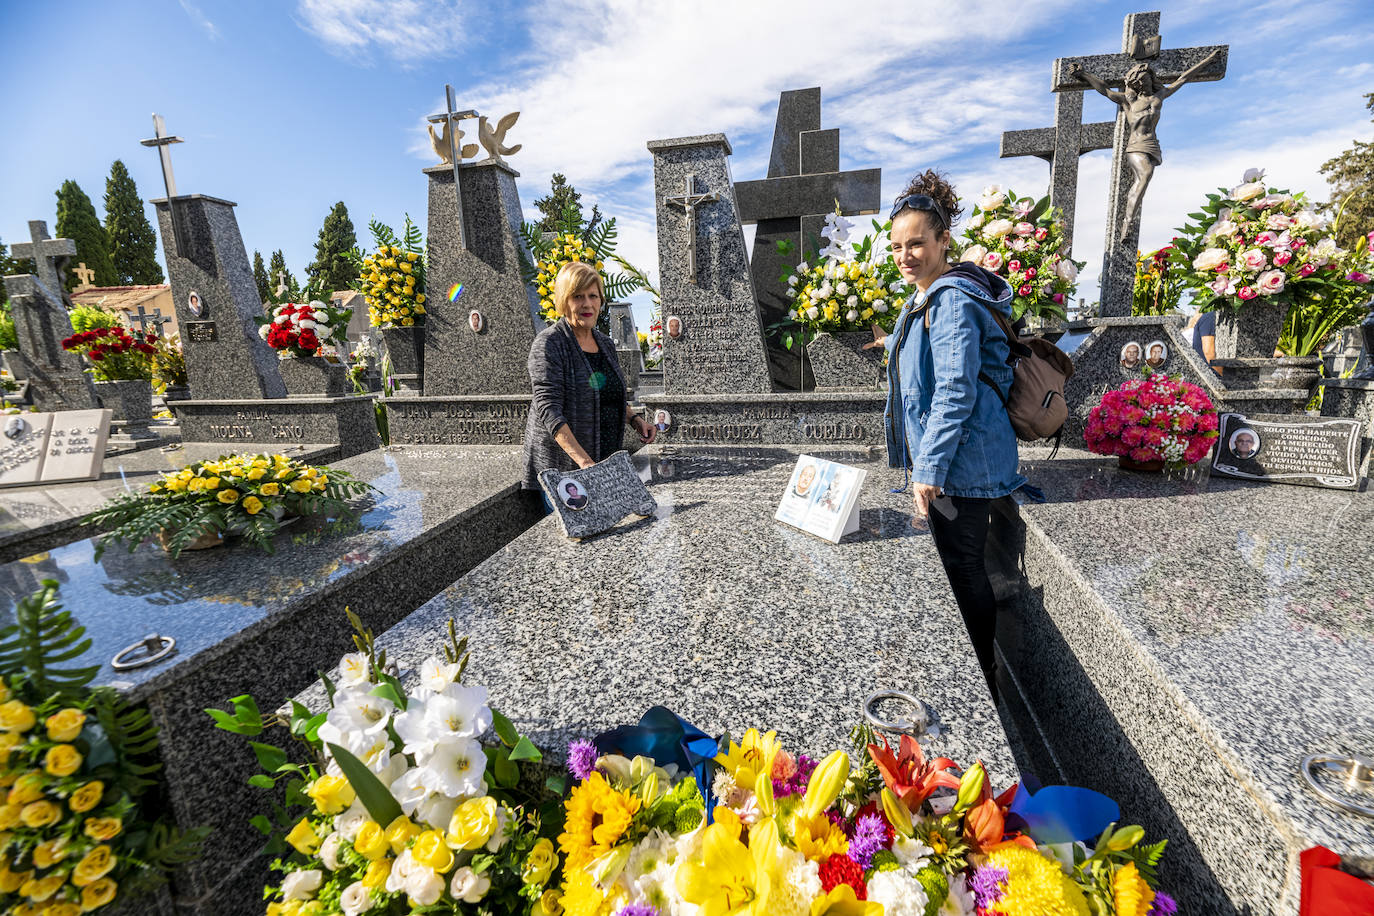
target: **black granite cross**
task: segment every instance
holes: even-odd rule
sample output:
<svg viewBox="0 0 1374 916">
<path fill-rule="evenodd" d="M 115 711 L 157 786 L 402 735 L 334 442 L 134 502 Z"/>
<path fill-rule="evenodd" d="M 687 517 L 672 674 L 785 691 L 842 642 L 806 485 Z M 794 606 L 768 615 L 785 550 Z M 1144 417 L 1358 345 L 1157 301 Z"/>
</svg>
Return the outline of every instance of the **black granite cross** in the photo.
<svg viewBox="0 0 1374 916">
<path fill-rule="evenodd" d="M 74 240 L 62 238 L 54 239 L 49 237 L 46 222 L 41 220 L 28 221 L 31 241 L 26 243 L 17 243 L 12 246 L 11 256 L 16 259 L 29 259 L 33 261 L 38 278 L 59 300 L 63 295 L 63 272 L 66 260 L 76 255 L 77 251 Z"/>
<path fill-rule="evenodd" d="M 685 190 L 682 196 L 664 198 L 668 205 L 680 207 L 684 210 L 686 217 L 686 233 L 688 240 L 688 283 L 696 284 L 697 279 L 697 247 L 695 221 L 695 208 L 703 203 L 719 201 L 720 197 L 719 193 L 714 191 L 697 193 L 695 189 L 696 178 L 695 173 L 687 174 L 685 182 Z"/>
<path fill-rule="evenodd" d="M 446 84 L 446 111 L 429 116 L 427 120 L 431 123 L 446 123 L 456 202 L 456 215 L 457 237 L 459 244 L 462 248 L 467 248 L 460 179 L 461 149 L 459 122 L 463 120 L 478 117 L 478 113 L 472 110 L 458 111 L 456 107 L 456 96 L 452 84 Z"/>
<path fill-rule="evenodd" d="M 781 92 L 767 178 L 734 184 L 742 224 L 757 223 L 749 267 L 764 327 L 785 321 L 790 304 L 782 277 L 785 271 L 806 256 L 807 246 L 817 244 L 825 216 L 838 207 L 845 216 L 877 213 L 881 206 L 881 169 L 839 171 L 839 129 L 821 130 L 821 91 L 819 87 Z M 771 374 L 778 385 L 789 390 L 807 386 L 806 378 L 798 378 L 799 354 L 787 350 L 776 336 L 768 339 Z M 777 252 L 778 241 L 791 241 L 796 252 L 787 258 Z"/>
<path fill-rule="evenodd" d="M 141 145 L 156 148 L 159 154 L 166 195 L 170 212 L 176 251 L 185 253 L 188 249 L 184 243 L 185 233 L 181 223 L 180 211 L 175 202 L 177 192 L 170 152 L 170 144 L 185 142 L 180 137 L 167 135 L 164 118 L 156 112 L 152 116 L 155 128 L 155 137 L 139 141 Z"/>
<path fill-rule="evenodd" d="M 155 308 L 151 314 L 147 312 L 144 305 L 140 303 L 137 309 L 137 313 L 130 316 L 132 321 L 137 321 L 141 331 L 146 331 L 149 324 L 153 325 L 155 333 L 160 337 L 162 325 L 170 319 L 162 314 L 160 310 Z"/>
<path fill-rule="evenodd" d="M 1122 88 L 1129 69 L 1148 61 L 1161 84 L 1167 84 L 1210 56 L 1215 55 L 1207 65 L 1190 77 L 1190 81 L 1217 81 L 1226 75 L 1228 45 L 1161 50 L 1159 11 L 1127 14 L 1123 28 L 1121 53 L 1057 59 L 1054 63 L 1052 89 L 1055 93 L 1078 92 L 1092 88 L 1087 81 L 1070 75 L 1073 65 L 1079 66 L 1113 88 Z M 1103 318 L 1130 315 L 1139 237 L 1139 219 L 1132 220 L 1123 234 L 1122 228 L 1128 207 L 1127 198 L 1133 176 L 1126 154 L 1128 135 L 1125 115 L 1119 111 L 1115 128 L 1106 238 L 1101 279 L 1100 313 Z"/>
<path fill-rule="evenodd" d="M 1082 124 L 1083 92 L 1060 92 L 1055 95 L 1055 127 L 1003 132 L 1001 139 L 999 158 L 1034 156 L 1051 163 L 1049 196 L 1051 206 L 1059 208 L 1062 212 L 1066 248 L 1071 249 L 1075 216 L 1079 158 L 1083 153 L 1113 147 L 1114 121 Z"/>
</svg>

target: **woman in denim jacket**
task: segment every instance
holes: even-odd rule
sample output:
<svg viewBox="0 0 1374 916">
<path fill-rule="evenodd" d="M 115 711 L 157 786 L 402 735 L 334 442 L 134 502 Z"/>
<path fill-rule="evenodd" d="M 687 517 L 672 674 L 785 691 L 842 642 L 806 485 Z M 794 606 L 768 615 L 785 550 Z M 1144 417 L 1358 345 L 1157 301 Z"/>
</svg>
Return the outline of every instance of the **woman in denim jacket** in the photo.
<svg viewBox="0 0 1374 916">
<path fill-rule="evenodd" d="M 890 235 L 894 259 L 905 281 L 918 289 L 903 307 L 891 336 L 875 330 L 875 345 L 885 345 L 889 355 L 889 391 L 885 419 L 889 464 L 909 471 L 917 519 L 926 519 L 975 650 L 994 695 L 993 655 L 996 603 L 983 558 L 993 500 L 1007 496 L 1027 482 L 1019 475 L 1016 437 L 994 383 L 1005 397 L 1012 382 L 1007 338 L 992 315 L 994 308 L 1010 319 L 1012 291 L 1002 278 L 966 261 L 953 266 L 947 260 L 952 223 L 961 213 L 952 187 L 937 173 L 929 170 L 915 178 L 894 205 Z"/>
</svg>

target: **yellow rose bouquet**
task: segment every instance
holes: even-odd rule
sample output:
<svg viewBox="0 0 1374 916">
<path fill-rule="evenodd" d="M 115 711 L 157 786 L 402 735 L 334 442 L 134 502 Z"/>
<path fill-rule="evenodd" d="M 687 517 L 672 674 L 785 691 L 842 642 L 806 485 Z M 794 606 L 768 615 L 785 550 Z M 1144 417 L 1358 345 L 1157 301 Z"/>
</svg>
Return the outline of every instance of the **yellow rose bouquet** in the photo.
<svg viewBox="0 0 1374 916">
<path fill-rule="evenodd" d="M 269 727 L 284 726 L 300 742 L 308 763 L 295 763 L 275 744 L 251 743 L 264 770 L 249 782 L 265 790 L 285 789 L 286 807 L 273 803 L 276 821 L 259 814 L 252 824 L 269 837 L 267 850 L 279 856 L 271 866 L 283 876 L 267 890 L 267 916 L 427 913 L 463 914 L 531 912 L 554 880 L 557 858 L 551 838 L 541 836 L 540 800 L 556 800 L 522 765 L 539 764 L 543 755 L 487 702 L 486 688 L 462 682 L 468 659 L 467 640 L 457 640 L 451 621 L 443 654 L 424 659 L 409 689 L 389 672 L 385 657 L 355 614 L 348 612 L 358 651 L 343 657 L 333 678 L 325 681 L 329 700 L 318 713 L 293 700 L 288 710 L 264 719 L 251 696 L 236 697 L 232 711 L 208 710 L 219 728 L 254 739 Z"/>
<path fill-rule="evenodd" d="M 402 236 L 398 237 L 391 228 L 373 219 L 369 224 L 377 247 L 373 253 L 361 259 L 360 289 L 368 306 L 370 325 L 377 328 L 411 327 L 424 323 L 426 297 L 424 243 L 420 231 L 406 214 Z"/>
<path fill-rule="evenodd" d="M 131 552 L 149 537 L 158 537 L 174 558 L 204 538 L 218 544 L 224 535 L 236 534 L 269 552 L 273 552 L 272 539 L 285 518 L 304 515 L 341 513 L 348 508 L 347 500 L 370 491 L 373 487 L 341 470 L 312 466 L 280 454 L 239 454 L 195 463 L 163 475 L 143 492 L 122 494 L 88 516 L 84 522 L 108 529 L 98 545 L 100 551 L 110 542 L 126 543 Z"/>
<path fill-rule="evenodd" d="M 146 710 L 132 708 L 110 689 L 88 687 L 99 668 L 59 669 L 58 665 L 88 647 L 83 628 L 56 601 L 57 583 L 49 579 L 38 593 L 17 603 L 15 624 L 0 632 L 0 785 L 6 793 L 0 806 L 0 912 L 79 916 L 165 883 L 167 872 L 195 855 L 208 829 L 183 833 L 149 819 L 141 798 L 155 784 L 157 731 Z"/>
</svg>

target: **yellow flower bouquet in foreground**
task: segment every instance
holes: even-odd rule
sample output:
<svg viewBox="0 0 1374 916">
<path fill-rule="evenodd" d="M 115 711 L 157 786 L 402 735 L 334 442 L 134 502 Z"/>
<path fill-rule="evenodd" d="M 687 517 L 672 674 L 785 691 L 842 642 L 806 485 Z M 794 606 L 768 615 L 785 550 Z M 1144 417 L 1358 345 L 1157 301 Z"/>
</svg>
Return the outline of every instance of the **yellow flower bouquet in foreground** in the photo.
<svg viewBox="0 0 1374 916">
<path fill-rule="evenodd" d="M 0 633 L 0 791 L 0 913 L 74 916 L 99 909 L 164 883 L 169 870 L 193 857 L 208 829 L 182 833 L 147 818 L 141 797 L 155 785 L 157 730 L 146 710 L 129 707 L 112 689 L 88 687 L 99 668 L 57 669 L 64 661 L 88 647 L 83 628 L 56 601 L 57 582 L 47 580 L 41 591 L 17 604 L 14 624 Z"/>
<path fill-rule="evenodd" d="M 164 545 L 174 558 L 203 536 L 238 534 L 271 553 L 271 540 L 285 518 L 303 515 L 337 513 L 346 510 L 348 499 L 373 489 L 344 471 L 312 466 L 280 454 L 241 454 L 197 462 L 163 475 L 144 492 L 119 495 L 84 520 L 108 530 L 100 542 L 100 550 L 109 542 L 125 542 L 132 551 L 147 538 L 164 535 Z"/>
</svg>

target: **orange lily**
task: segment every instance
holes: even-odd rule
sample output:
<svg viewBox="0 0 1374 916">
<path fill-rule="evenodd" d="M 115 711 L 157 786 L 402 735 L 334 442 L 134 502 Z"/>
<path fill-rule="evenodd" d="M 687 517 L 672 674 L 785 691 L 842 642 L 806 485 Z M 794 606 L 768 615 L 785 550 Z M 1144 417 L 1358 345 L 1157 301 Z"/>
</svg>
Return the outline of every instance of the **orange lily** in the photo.
<svg viewBox="0 0 1374 916">
<path fill-rule="evenodd" d="M 944 787 L 959 789 L 960 780 L 945 770 L 958 765 L 952 759 L 943 757 L 926 760 L 918 742 L 909 735 L 903 735 L 900 741 L 898 753 L 894 754 L 885 736 L 881 748 L 875 744 L 868 745 L 868 750 L 889 789 L 895 794 L 914 812 L 937 788 Z"/>
<path fill-rule="evenodd" d="M 984 852 L 1002 843 L 1005 833 L 1006 812 L 1016 793 L 1016 783 L 994 798 L 988 784 L 984 783 L 979 799 L 966 813 L 964 822 L 965 834 L 973 851 Z M 1009 841 L 1034 848 L 1034 843 L 1027 838 L 1022 844 L 1020 834 Z"/>
</svg>

